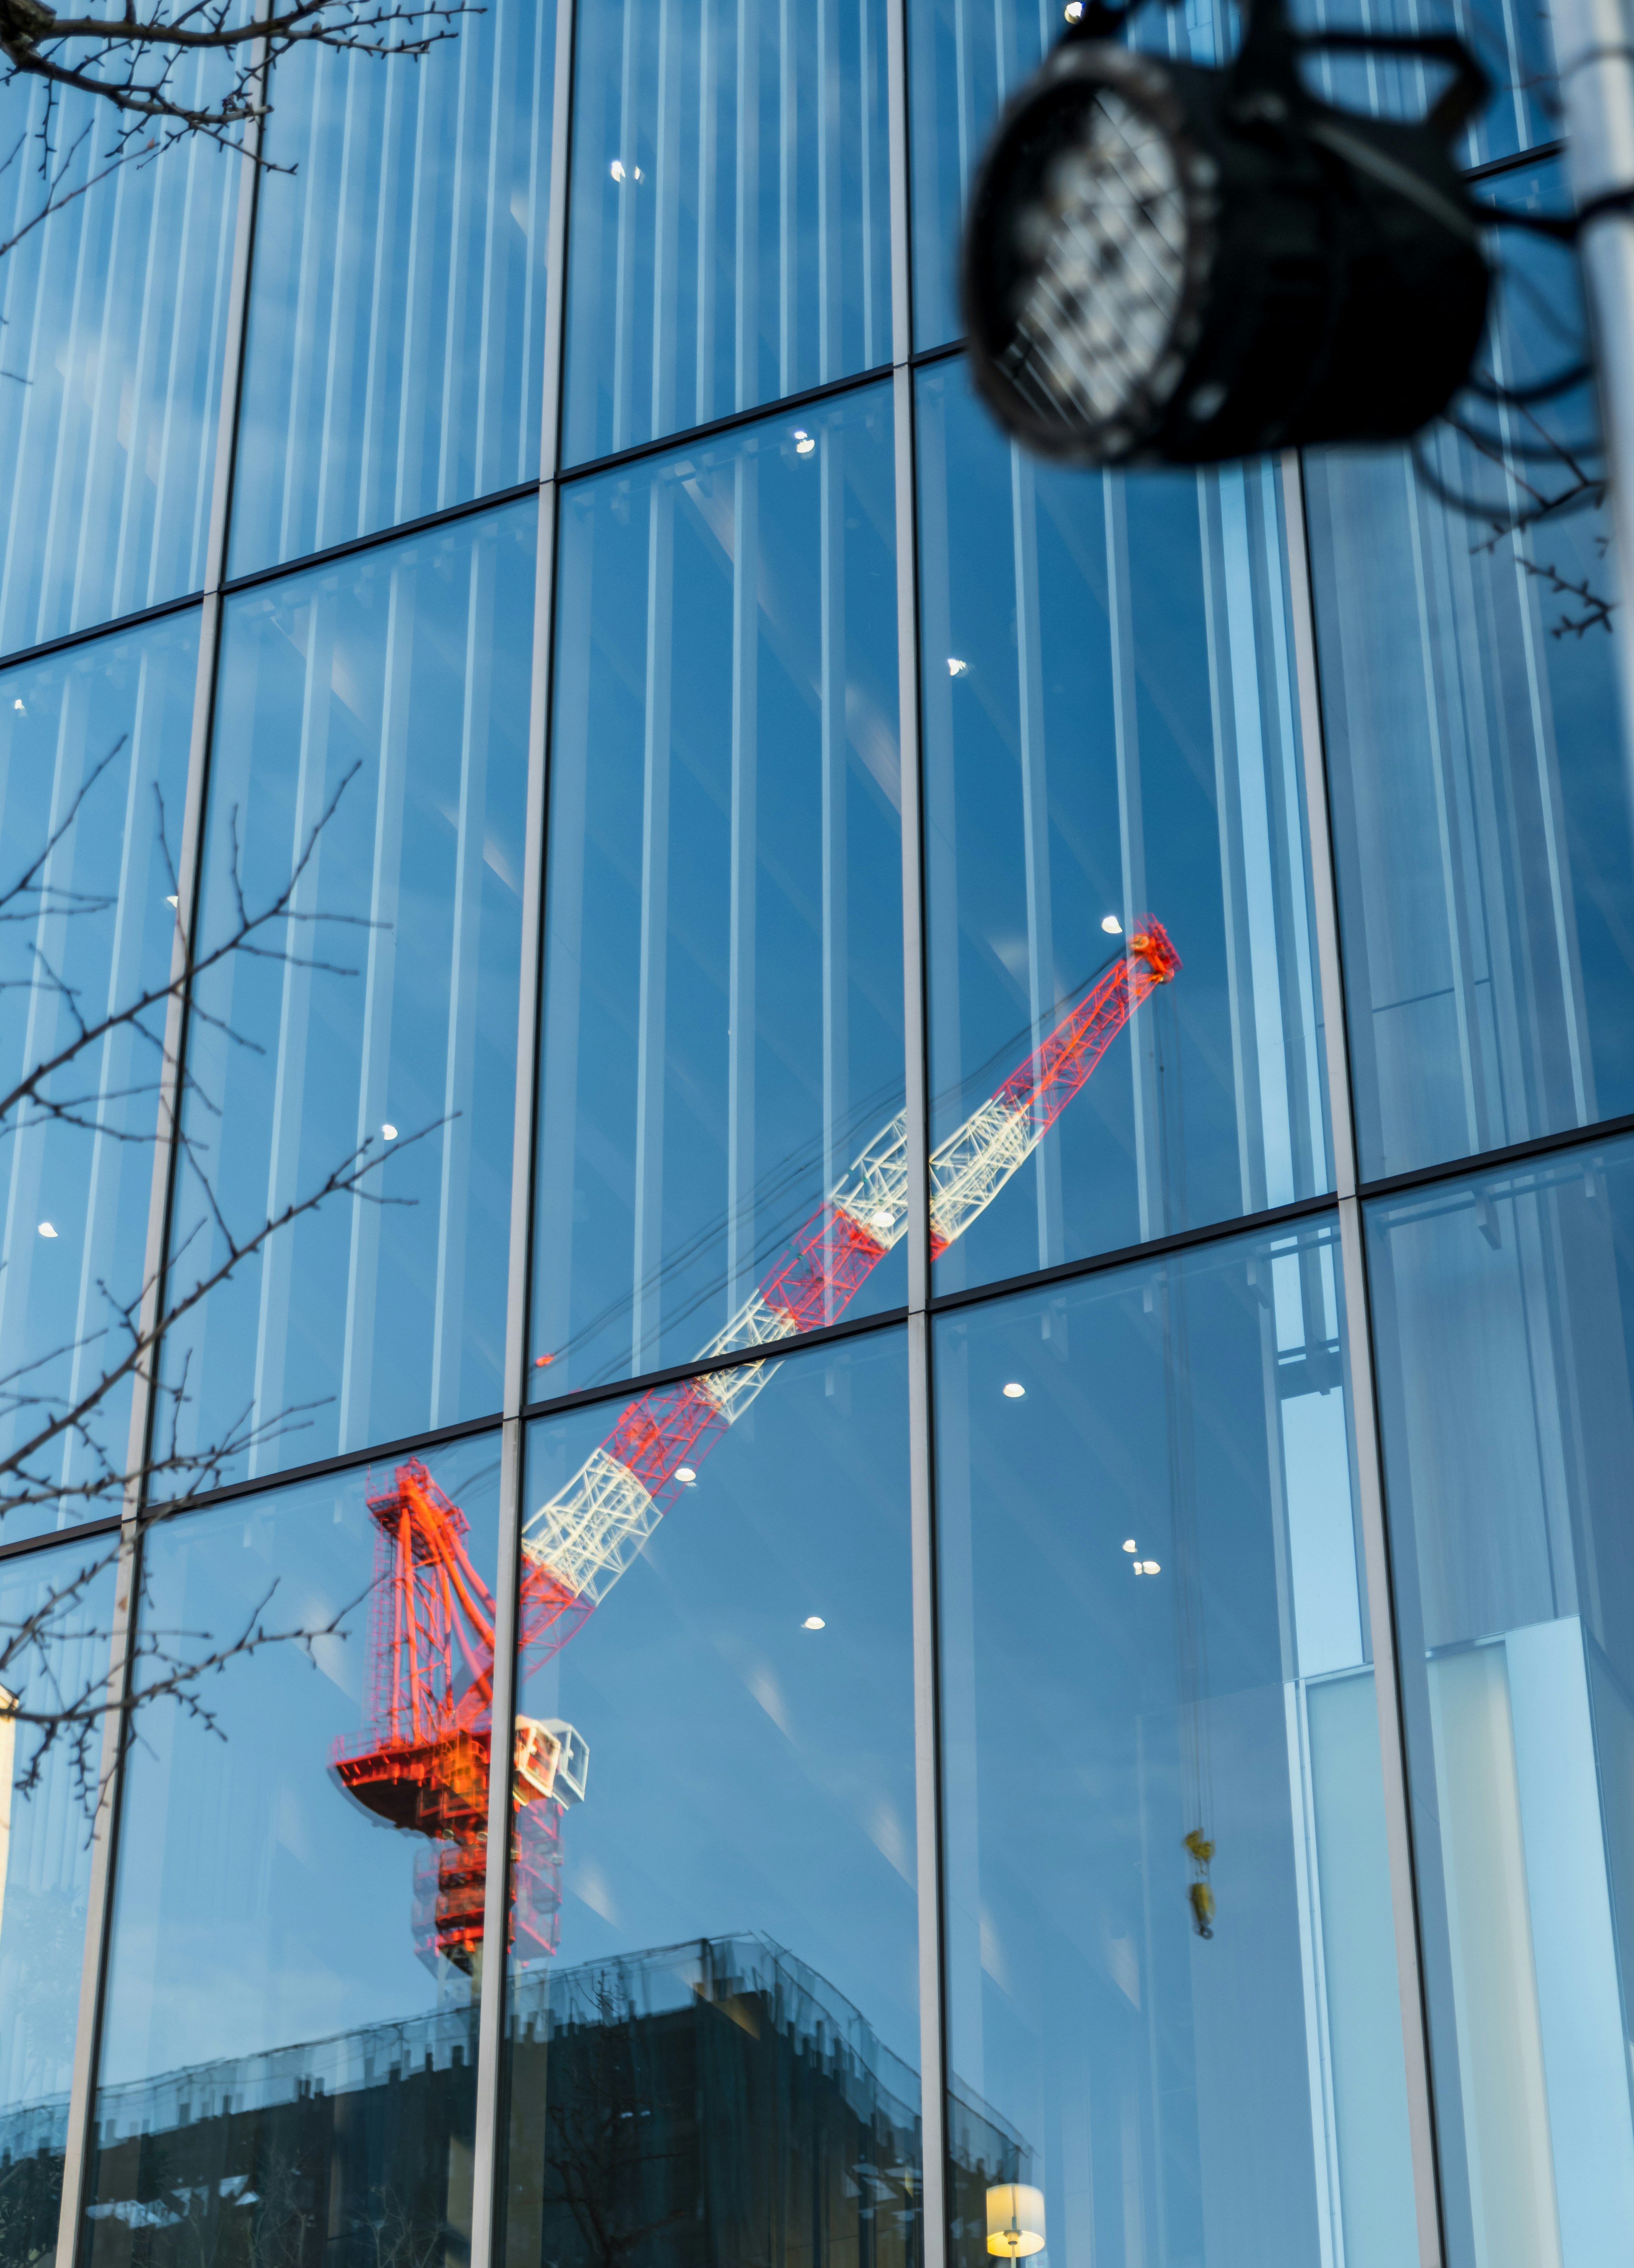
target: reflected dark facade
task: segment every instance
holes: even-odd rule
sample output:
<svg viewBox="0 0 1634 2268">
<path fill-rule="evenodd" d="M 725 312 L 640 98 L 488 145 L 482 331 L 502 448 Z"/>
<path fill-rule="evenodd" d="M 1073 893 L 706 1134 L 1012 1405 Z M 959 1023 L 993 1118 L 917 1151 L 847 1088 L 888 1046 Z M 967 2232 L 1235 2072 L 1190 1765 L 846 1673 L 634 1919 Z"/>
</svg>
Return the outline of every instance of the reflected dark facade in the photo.
<svg viewBox="0 0 1634 2268">
<path fill-rule="evenodd" d="M 516 2005 L 517 2106 L 510 2143 L 512 2235 L 533 2259 L 660 2267 L 713 2259 L 830 2257 L 889 2268 L 920 2257 L 920 2152 L 916 2077 L 884 2049 L 859 2013 L 790 1954 L 762 1939 L 739 1938 L 662 1948 L 539 1976 Z M 223 2263 L 465 2262 L 475 2099 L 474 2031 L 467 2016 L 432 2015 L 176 2072 L 103 2093 L 99 2110 L 104 2196 L 91 2212 L 94 2257 L 158 2268 L 205 2257 Z M 0 2135 L 0 2183 L 11 2257 L 38 2257 L 54 2243 L 56 2187 L 49 2171 L 66 2102 L 11 2111 Z M 1031 2161 L 1026 2145 L 974 2104 L 961 2102 L 957 2174 L 966 2189 Z M 542 2135 L 522 2130 L 542 2111 Z"/>
<path fill-rule="evenodd" d="M 106 1035 L 0 1124 L 0 1444 L 26 1438 L 18 1377 L 68 1403 L 155 1253 L 182 1315 L 164 1336 L 156 1397 L 179 1463 L 81 1518 L 147 1394 L 121 1381 L 0 1535 L 0 2263 L 10 2268 L 1607 2268 L 1634 2228 L 1634 767 L 1623 739 L 1625 624 L 1591 375 L 1549 389 L 1586 322 L 1575 254 L 1534 234 L 1506 244 L 1491 350 L 1533 422 L 1434 427 L 1417 446 L 1104 477 L 1037 465 L 1001 441 L 968 385 L 952 284 L 960 209 L 990 122 L 1057 33 L 1056 8 L 944 0 L 497 0 L 414 67 L 312 52 L 275 66 L 266 173 L 202 144 L 81 190 L 0 260 L 8 505 L 0 549 L 0 888 L 68 815 L 25 917 L 0 922 L 0 1088 L 74 1037 L 75 1005 L 161 988 L 182 915 L 208 952 L 295 878 L 266 950 L 214 960 L 189 987 L 182 1079 L 157 1013 Z M 1535 217 L 1565 202 L 1547 19 L 1476 1 L 1494 94 L 1461 151 L 1480 196 Z M 69 1746 L 37 1755 L 26 1714 L 99 1681 L 129 1607 L 134 1724 L 95 1818 Z M 1332 49 L 1307 60 L 1330 99 L 1398 114 L 1424 103 L 1409 66 Z M 1203 1 L 1133 15 L 1132 42 L 1217 63 L 1231 12 Z M 1426 28 L 1410 9 L 1312 4 L 1306 26 Z M 166 1687 L 173 1649 L 224 1652 L 196 1710 Z M 0 88 L 14 136 L 42 115 L 22 81 Z M 301 1201 L 359 1153 L 367 1188 Z"/>
</svg>

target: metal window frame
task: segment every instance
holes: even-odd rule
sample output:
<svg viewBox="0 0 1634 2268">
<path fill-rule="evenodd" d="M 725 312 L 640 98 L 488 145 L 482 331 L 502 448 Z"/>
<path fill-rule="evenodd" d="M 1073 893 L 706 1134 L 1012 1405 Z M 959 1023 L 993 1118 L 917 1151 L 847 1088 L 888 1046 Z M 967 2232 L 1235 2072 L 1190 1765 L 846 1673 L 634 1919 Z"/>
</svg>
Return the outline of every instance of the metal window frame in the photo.
<svg viewBox="0 0 1634 2268">
<path fill-rule="evenodd" d="M 1324 1031 L 1329 1126 L 1344 1300 L 1345 1356 L 1382 1772 L 1387 1849 L 1402 2028 L 1419 2268 L 1443 2268 L 1444 2248 L 1401 1692 L 1388 1546 L 1369 1287 L 1351 1086 L 1342 948 L 1325 752 L 1302 464 L 1298 453 L 1287 452 L 1281 460 L 1284 534 L 1303 765 L 1313 910 Z"/>
<path fill-rule="evenodd" d="M 932 1312 L 1005 1294 L 1014 1284 L 983 1285 L 951 1299 L 931 1297 L 926 1159 L 929 1152 L 916 526 L 916 370 L 959 351 L 957 342 L 916 352 L 912 342 L 908 0 L 887 0 L 888 151 L 900 749 L 902 771 L 903 1019 L 909 1151 L 917 1181 L 907 1248 L 913 1674 L 925 2268 L 946 2268 L 946 2080 L 935 1519 Z M 1296 456 L 1281 464 L 1335 1192 L 1277 1213 L 1337 1210 L 1364 1566 L 1373 1643 L 1420 2268 L 1443 2268 L 1443 2243 L 1362 1204 L 1370 1191 L 1358 1179 L 1302 473 Z M 878 382 L 873 369 L 564 471 L 560 465 L 573 99 L 575 0 L 557 0 L 543 397 L 507 1297 L 494 1715 L 497 1726 L 514 1712 L 515 1594 L 525 1476 L 526 1372 L 544 918 L 558 486 L 606 468 Z M 94 2083 L 104 1995 L 144 1503 L 133 1487 L 120 1521 L 108 1701 L 93 1835 L 55 2268 L 74 2268 L 93 2146 Z M 254 154 L 246 154 L 232 270 L 204 590 L 151 612 L 202 609 L 180 860 L 182 902 L 195 912 L 260 177 Z M 490 1786 L 485 1962 L 480 2001 L 472 2261 L 489 2268 L 504 2240 L 500 2224 L 509 1778 L 495 1774 Z M 160 1313 L 174 1177 L 186 1001 L 170 1003 L 148 1232 L 144 1322 Z M 1599 283 L 1600 346 L 1610 372 L 1623 369 L 1630 287 L 1623 263 L 1634 225 L 1613 218 L 1591 247 L 1605 273 Z M 1611 51 L 1588 51 L 1572 123 L 1616 146 L 1590 151 L 1596 187 L 1616 159 L 1634 168 L 1634 124 L 1626 151 L 1592 105 L 1589 63 Z M 151 1433 L 154 1380 L 139 1377 L 131 1432 L 135 1468 Z M 1522 1145 L 1528 1155 L 1627 1130 L 1619 1121 Z M 1394 1179 L 1403 1187 L 1477 1171 L 1483 1158 L 1461 1159 Z M 1120 1263 L 1122 1253 L 1027 1277 L 1028 1284 Z M 1240 1234 L 1240 1219 L 1140 1249 Z M 1617 516 L 1625 551 L 1634 545 L 1634 505 L 1626 497 Z M 451 507 L 425 524 L 492 507 L 493 497 Z M 897 1314 L 815 1335 L 902 1326 Z M 352 551 L 399 538 L 391 528 L 341 547 Z M 118 630 L 108 623 L 56 644 Z"/>
<path fill-rule="evenodd" d="M 172 992 L 166 1009 L 139 1329 L 148 1336 L 162 1316 L 175 1175 L 188 1002 L 184 979 L 197 919 L 202 846 L 247 320 L 248 293 L 259 201 L 262 120 L 258 113 L 245 129 L 223 364 L 195 695 L 178 871 L 179 917 L 173 946 Z M 94 2143 L 94 2107 L 132 1673 L 131 1633 L 140 1592 L 146 1460 L 152 1437 L 159 1348 L 156 1345 L 134 1378 L 126 1495 L 121 1512 L 98 1793 L 92 1830 L 91 1865 L 56 2245 L 56 2268 L 74 2268 Z M 257 41 L 252 55 L 257 83 L 268 66 L 265 42 Z"/>
<path fill-rule="evenodd" d="M 480 1993 L 470 2257 L 475 2268 L 488 2268 L 504 2251 L 502 2120 L 505 2094 L 503 2060 L 509 1928 L 511 1772 L 497 1764 L 501 1752 L 499 1727 L 511 1725 L 516 1711 L 518 1585 L 526 1469 L 526 1350 L 536 1136 L 536 1091 L 543 976 L 557 501 L 564 395 L 566 289 L 577 0 L 556 0 L 534 613 L 528 749 L 522 920 L 523 964 L 519 990 L 509 1248 L 486 1875 L 484 1888 L 484 1957 Z"/>
</svg>

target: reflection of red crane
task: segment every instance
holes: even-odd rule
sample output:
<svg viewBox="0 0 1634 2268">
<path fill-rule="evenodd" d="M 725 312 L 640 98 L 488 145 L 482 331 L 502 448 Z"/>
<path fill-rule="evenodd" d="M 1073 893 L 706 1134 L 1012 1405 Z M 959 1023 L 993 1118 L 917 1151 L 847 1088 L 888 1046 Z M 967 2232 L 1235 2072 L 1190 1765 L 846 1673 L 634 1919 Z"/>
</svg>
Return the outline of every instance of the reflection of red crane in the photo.
<svg viewBox="0 0 1634 2268">
<path fill-rule="evenodd" d="M 466 1521 L 417 1462 L 398 1467 L 394 1490 L 369 1501 L 379 1533 L 369 1644 L 370 1725 L 335 1746 L 331 1764 L 343 1786 L 377 1816 L 431 1837 L 438 1848 L 417 1878 L 416 1939 L 422 1951 L 470 1968 L 482 1941 L 494 1646 L 494 1603 L 465 1551 Z M 710 1447 L 762 1391 L 778 1365 L 773 1358 L 736 1364 L 634 1399 L 578 1474 L 526 1522 L 519 1577 L 519 1657 L 525 1672 L 558 1651 L 632 1561 Z M 1181 966 L 1161 924 L 1143 917 L 1122 954 L 1027 1058 L 930 1158 L 931 1255 L 944 1252 L 1007 1183 L 1085 1082 L 1135 1009 Z M 701 1359 L 769 1345 L 834 1320 L 907 1229 L 909 1174 L 905 1116 L 898 1116 L 871 1142 Z M 564 1723 L 518 1717 L 513 1761 L 512 1933 L 541 1954 L 556 1950 L 562 1815 L 585 1793 L 586 1754 L 580 1736 Z"/>
<path fill-rule="evenodd" d="M 368 1500 L 378 1531 L 368 1650 L 369 1724 L 364 1732 L 335 1742 L 330 1763 L 342 1785 L 369 1810 L 395 1826 L 429 1837 L 435 1847 L 416 1875 L 416 1939 L 420 1950 L 469 1968 L 482 1937 L 495 1628 L 494 1602 L 466 1550 L 467 1520 L 416 1460 L 398 1466 L 394 1489 Z M 512 1763 L 516 1816 L 512 1872 L 512 1924 L 539 1952 L 556 1950 L 560 1896 L 560 1822 L 565 1807 L 584 1794 L 585 1757 L 579 1736 L 565 1724 L 518 1718 Z M 519 1632 L 526 1652 L 546 1629 L 571 1630 L 585 1612 L 544 1569 L 530 1562 L 521 1571 Z"/>
</svg>

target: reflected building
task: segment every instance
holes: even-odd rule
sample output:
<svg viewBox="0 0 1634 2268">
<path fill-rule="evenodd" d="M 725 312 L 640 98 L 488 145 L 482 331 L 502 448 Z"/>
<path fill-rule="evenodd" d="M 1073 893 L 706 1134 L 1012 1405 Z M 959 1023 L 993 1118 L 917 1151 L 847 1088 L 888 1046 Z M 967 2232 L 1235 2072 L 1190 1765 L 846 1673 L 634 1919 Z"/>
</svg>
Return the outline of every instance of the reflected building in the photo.
<svg viewBox="0 0 1634 2268">
<path fill-rule="evenodd" d="M 511 2224 L 521 2257 L 580 2268 L 679 2268 L 724 2258 L 844 2264 L 844 2268 L 909 2268 L 922 2254 L 918 2077 L 880 2043 L 859 2012 L 794 1956 L 762 1938 L 733 1936 L 541 1972 L 514 1997 L 510 2027 L 517 2073 L 508 2154 Z M 186 2069 L 103 2092 L 99 2136 L 103 2192 L 92 2212 L 103 2257 L 177 2268 L 198 2261 L 306 2268 L 320 2261 L 454 2264 L 466 2261 L 476 2031 L 469 2012 L 453 2010 Z M 67 2100 L 22 2105 L 0 2118 L 0 2198 L 6 2198 L 8 2257 L 28 2258 L 50 2248 L 41 2174 L 59 2151 Z M 979 2105 L 961 2103 L 958 2169 L 966 2184 L 1032 2161 L 1027 2144 Z M 34 2242 L 21 2224 L 33 2179 Z M 464 2149 L 445 2153 L 450 2132 L 466 2136 Z"/>
</svg>

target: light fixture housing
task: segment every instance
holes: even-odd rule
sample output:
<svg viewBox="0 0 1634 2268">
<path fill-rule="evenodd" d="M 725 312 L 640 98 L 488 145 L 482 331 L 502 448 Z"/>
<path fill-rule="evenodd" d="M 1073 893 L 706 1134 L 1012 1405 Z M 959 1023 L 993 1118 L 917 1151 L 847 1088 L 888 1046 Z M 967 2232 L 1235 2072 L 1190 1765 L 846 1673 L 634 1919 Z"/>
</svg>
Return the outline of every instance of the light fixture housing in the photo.
<svg viewBox="0 0 1634 2268">
<path fill-rule="evenodd" d="M 1012 2258 L 1027 2257 L 1043 2250 L 1046 2241 L 1044 2198 L 1035 2186 L 1019 2183 L 1004 2183 L 989 2187 L 986 2192 L 986 2248 L 989 2254 L 997 2257 Z"/>
<path fill-rule="evenodd" d="M 1404 438 L 1443 409 L 1467 376 L 1484 325 L 1490 279 L 1476 216 L 1451 155 L 1452 141 L 1490 89 L 1482 68 L 1456 38 L 1292 32 L 1282 0 L 1252 0 L 1241 49 L 1226 68 L 1203 68 L 1130 50 L 1102 36 L 1122 20 L 1101 5 L 1089 7 L 1005 113 L 974 185 L 965 229 L 961 291 L 975 387 L 1005 431 L 1036 453 L 1080 466 L 1206 463 L 1304 443 Z M 1312 48 L 1402 51 L 1453 70 L 1453 80 L 1424 120 L 1405 122 L 1343 112 L 1307 92 L 1299 75 L 1300 55 Z"/>
</svg>

